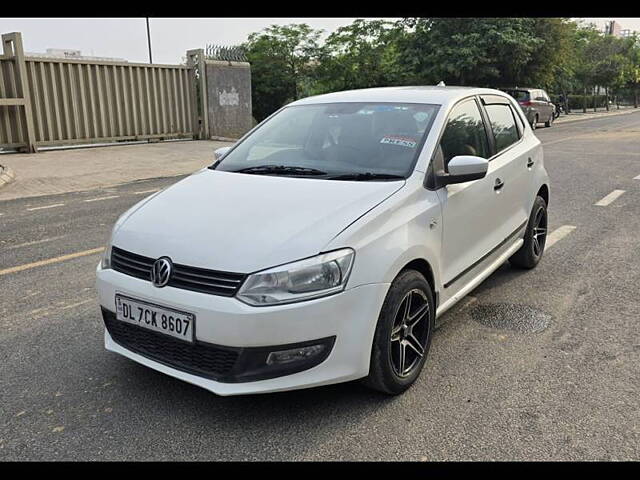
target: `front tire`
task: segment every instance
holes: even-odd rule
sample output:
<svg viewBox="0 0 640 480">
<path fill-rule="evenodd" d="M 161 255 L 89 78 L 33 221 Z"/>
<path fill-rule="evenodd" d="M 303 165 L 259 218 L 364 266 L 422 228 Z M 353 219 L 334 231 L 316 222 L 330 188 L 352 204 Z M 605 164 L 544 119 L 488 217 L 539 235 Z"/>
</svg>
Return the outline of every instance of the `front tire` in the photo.
<svg viewBox="0 0 640 480">
<path fill-rule="evenodd" d="M 543 255 L 547 234 L 547 206 L 545 200 L 541 197 L 537 195 L 527 225 L 524 238 L 524 243 L 520 249 L 513 255 L 509 258 L 509 262 L 516 267 L 526 269 L 532 269 L 538 264 Z"/>
<path fill-rule="evenodd" d="M 398 275 L 391 285 L 380 313 L 372 346 L 369 375 L 364 380 L 365 385 L 371 388 L 390 395 L 398 395 L 410 387 L 418 377 L 425 363 L 429 351 L 435 323 L 435 306 L 433 294 L 430 285 L 422 274 L 414 270 L 405 270 Z"/>
<path fill-rule="evenodd" d="M 545 122 L 545 127 L 551 127 L 552 124 L 555 118 L 555 113 L 552 113 L 552 114 L 547 122 Z"/>
<path fill-rule="evenodd" d="M 537 113 L 534 117 L 533 122 L 532 121 L 531 126 L 532 130 L 536 130 L 538 122 L 539 119 Z"/>
</svg>

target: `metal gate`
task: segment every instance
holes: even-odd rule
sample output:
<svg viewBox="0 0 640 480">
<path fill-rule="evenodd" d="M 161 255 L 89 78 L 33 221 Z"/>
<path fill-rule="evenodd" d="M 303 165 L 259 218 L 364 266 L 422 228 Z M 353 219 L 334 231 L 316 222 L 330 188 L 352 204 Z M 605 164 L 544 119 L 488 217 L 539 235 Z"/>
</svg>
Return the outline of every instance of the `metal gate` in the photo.
<svg viewBox="0 0 640 480">
<path fill-rule="evenodd" d="M 201 79 L 196 78 L 196 69 L 190 56 L 190 66 L 78 60 L 44 57 L 25 57 L 20 33 L 2 34 L 3 54 L 0 58 L 0 147 L 23 149 L 33 153 L 39 146 L 82 144 L 150 139 L 199 138 L 202 134 L 200 109 L 196 107 L 196 90 L 200 88 Z"/>
</svg>

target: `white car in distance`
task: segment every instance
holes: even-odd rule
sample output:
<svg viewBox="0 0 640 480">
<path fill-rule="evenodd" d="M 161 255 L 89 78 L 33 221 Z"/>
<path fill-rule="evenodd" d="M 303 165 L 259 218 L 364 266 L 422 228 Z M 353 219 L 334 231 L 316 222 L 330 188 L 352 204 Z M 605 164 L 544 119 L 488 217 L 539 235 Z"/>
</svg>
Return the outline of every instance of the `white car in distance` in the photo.
<svg viewBox="0 0 640 480">
<path fill-rule="evenodd" d="M 274 392 L 362 379 L 373 388 L 389 394 L 399 394 L 415 382 L 425 364 L 437 319 L 507 260 L 516 268 L 534 268 L 544 252 L 550 182 L 543 164 L 542 147 L 516 102 L 503 92 L 490 89 L 436 86 L 380 88 L 340 92 L 302 99 L 285 106 L 245 135 L 233 147 L 217 150 L 215 163 L 134 205 L 117 220 L 105 254 L 97 268 L 97 288 L 105 325 L 105 348 L 159 371 L 223 395 Z"/>
</svg>

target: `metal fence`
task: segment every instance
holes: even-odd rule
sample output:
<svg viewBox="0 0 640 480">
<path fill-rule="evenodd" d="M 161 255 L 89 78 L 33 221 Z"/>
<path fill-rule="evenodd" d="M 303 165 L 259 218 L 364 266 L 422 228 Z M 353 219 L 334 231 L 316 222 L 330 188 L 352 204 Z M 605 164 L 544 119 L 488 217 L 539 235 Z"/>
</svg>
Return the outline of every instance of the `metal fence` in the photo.
<svg viewBox="0 0 640 480">
<path fill-rule="evenodd" d="M 192 138 L 200 134 L 199 117 L 195 107 L 197 82 L 192 67 L 177 65 L 140 64 L 64 59 L 45 57 L 24 57 L 20 33 L 2 34 L 3 54 L 0 58 L 0 147 L 25 149 L 32 152 L 41 146 L 151 139 Z"/>
</svg>

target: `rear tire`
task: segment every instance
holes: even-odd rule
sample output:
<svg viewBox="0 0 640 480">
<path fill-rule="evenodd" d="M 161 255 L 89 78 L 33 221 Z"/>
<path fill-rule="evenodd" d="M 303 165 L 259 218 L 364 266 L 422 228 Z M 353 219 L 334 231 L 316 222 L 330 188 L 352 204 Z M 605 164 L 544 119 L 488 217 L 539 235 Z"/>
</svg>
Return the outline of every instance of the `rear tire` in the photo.
<svg viewBox="0 0 640 480">
<path fill-rule="evenodd" d="M 524 243 L 520 249 L 508 259 L 514 267 L 526 269 L 532 269 L 538 264 L 543 255 L 547 234 L 547 206 L 545 200 L 541 197 L 537 195 L 527 225 L 524 237 Z"/>
<path fill-rule="evenodd" d="M 389 395 L 398 395 L 410 387 L 418 377 L 425 363 L 430 347 L 435 321 L 435 305 L 431 287 L 423 275 L 415 270 L 405 270 L 398 275 L 391 285 L 386 297 L 379 316 L 372 347 L 369 375 L 362 381 L 366 386 Z"/>
</svg>

